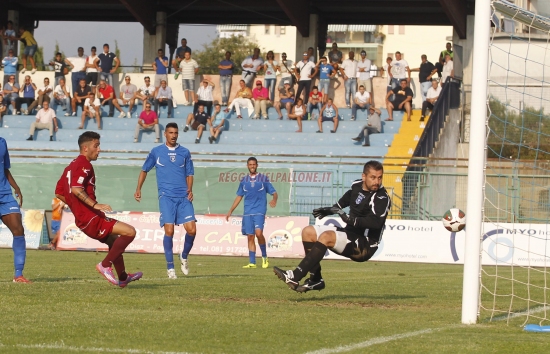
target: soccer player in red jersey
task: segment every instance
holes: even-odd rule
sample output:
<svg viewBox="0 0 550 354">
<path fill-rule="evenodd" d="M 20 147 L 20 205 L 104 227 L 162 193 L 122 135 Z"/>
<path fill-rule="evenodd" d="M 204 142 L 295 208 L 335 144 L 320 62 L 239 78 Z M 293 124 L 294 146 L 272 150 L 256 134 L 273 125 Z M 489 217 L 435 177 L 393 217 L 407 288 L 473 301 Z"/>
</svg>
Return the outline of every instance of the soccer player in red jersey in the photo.
<svg viewBox="0 0 550 354">
<path fill-rule="evenodd" d="M 108 245 L 109 251 L 104 260 L 96 265 L 96 270 L 106 278 L 111 284 L 124 287 L 132 281 L 138 280 L 142 277 L 142 273 L 138 272 L 134 274 L 126 273 L 122 254 L 135 237 L 137 231 L 131 225 L 106 217 L 105 212 L 113 211 L 109 204 L 101 204 L 97 202 L 95 194 L 95 174 L 91 161 L 97 160 L 100 150 L 100 135 L 94 132 L 88 131 L 79 136 L 78 142 L 81 154 L 68 165 L 57 183 L 55 193 L 57 197 L 69 206 L 74 215 L 76 226 L 89 237 Z M 118 281 L 114 276 L 110 265 L 113 264 L 118 276 Z"/>
</svg>

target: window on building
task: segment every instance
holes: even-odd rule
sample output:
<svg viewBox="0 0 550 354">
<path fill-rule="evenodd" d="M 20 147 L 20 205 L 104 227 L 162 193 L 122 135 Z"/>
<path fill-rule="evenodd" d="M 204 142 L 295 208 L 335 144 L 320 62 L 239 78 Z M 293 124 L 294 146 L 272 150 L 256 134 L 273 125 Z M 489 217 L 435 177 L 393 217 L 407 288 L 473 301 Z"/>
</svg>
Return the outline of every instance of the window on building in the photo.
<svg viewBox="0 0 550 354">
<path fill-rule="evenodd" d="M 388 57 L 392 58 L 392 61 L 394 57 L 394 53 L 388 53 L 386 57 L 387 58 Z"/>
<path fill-rule="evenodd" d="M 405 26 L 403 25 L 399 25 L 399 34 L 401 35 L 405 34 Z"/>
<path fill-rule="evenodd" d="M 280 33 L 281 35 L 285 35 L 286 33 L 286 26 L 280 26 Z"/>
<path fill-rule="evenodd" d="M 281 32 L 280 34 L 281 26 L 277 26 L 276 24 L 275 29 L 275 34 L 277 37 L 280 36 Z"/>
<path fill-rule="evenodd" d="M 270 33 L 270 25 L 265 25 L 265 35 L 269 35 Z"/>
<path fill-rule="evenodd" d="M 388 25 L 388 34 L 394 34 L 394 25 Z"/>
</svg>

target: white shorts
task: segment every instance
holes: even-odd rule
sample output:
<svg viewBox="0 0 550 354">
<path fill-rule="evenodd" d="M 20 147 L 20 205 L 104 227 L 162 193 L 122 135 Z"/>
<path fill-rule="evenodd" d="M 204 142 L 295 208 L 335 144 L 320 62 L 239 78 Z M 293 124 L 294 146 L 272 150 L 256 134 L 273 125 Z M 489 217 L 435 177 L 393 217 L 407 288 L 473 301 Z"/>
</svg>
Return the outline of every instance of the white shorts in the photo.
<svg viewBox="0 0 550 354">
<path fill-rule="evenodd" d="M 331 225 L 313 225 L 317 235 L 317 240 L 323 232 L 328 231 L 333 231 L 336 236 L 336 241 L 334 247 L 329 248 L 336 253 L 341 254 L 344 250 L 349 241 L 346 232 L 342 231 L 338 231 L 335 226 Z"/>
<path fill-rule="evenodd" d="M 99 99 L 97 98 L 95 98 L 92 104 L 94 105 L 91 105 L 90 102 L 90 98 L 87 98 L 84 103 L 84 105 L 89 107 L 100 106 L 101 104 Z"/>
</svg>

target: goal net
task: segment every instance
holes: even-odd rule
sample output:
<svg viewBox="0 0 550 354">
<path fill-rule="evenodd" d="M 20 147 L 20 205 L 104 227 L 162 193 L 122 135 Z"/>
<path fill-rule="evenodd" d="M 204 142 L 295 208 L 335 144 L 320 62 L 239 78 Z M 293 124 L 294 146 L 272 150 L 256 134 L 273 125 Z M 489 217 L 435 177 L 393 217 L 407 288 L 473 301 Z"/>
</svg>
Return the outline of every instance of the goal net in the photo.
<svg viewBox="0 0 550 354">
<path fill-rule="evenodd" d="M 550 20 L 525 8 L 531 2 L 516 0 L 515 4 L 505 1 L 490 1 L 493 9 L 488 71 L 488 108 L 483 218 L 482 230 L 480 306 L 479 321 L 503 320 L 512 325 L 522 325 L 528 323 L 550 326 L 550 226 Z"/>
</svg>

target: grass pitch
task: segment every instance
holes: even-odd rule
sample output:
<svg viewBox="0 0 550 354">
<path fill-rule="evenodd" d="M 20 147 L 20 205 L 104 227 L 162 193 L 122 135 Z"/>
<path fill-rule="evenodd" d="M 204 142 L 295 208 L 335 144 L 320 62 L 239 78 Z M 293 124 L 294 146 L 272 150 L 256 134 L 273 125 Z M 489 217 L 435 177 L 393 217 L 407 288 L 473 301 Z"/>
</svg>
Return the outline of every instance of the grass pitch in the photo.
<svg viewBox="0 0 550 354">
<path fill-rule="evenodd" d="M 190 276 L 184 277 L 177 269 L 179 278 L 171 281 L 166 277 L 164 255 L 126 254 L 125 259 L 129 271 L 143 270 L 144 278 L 122 290 L 110 285 L 93 268 L 105 255 L 89 252 L 28 251 L 25 274 L 34 284 L 15 284 L 11 282 L 13 256 L 11 250 L 1 249 L 0 254 L 0 353 L 68 353 L 72 352 L 141 353 L 307 353 L 366 353 L 543 353 L 550 347 L 550 335 L 522 332 L 520 319 L 508 325 L 503 321 L 467 326 L 460 326 L 462 278 L 462 266 L 378 262 L 356 263 L 345 261 L 323 261 L 322 266 L 327 288 L 323 291 L 298 294 L 290 290 L 268 269 L 241 269 L 247 258 L 190 256 Z M 270 267 L 292 268 L 298 264 L 298 260 L 270 259 Z"/>
</svg>

